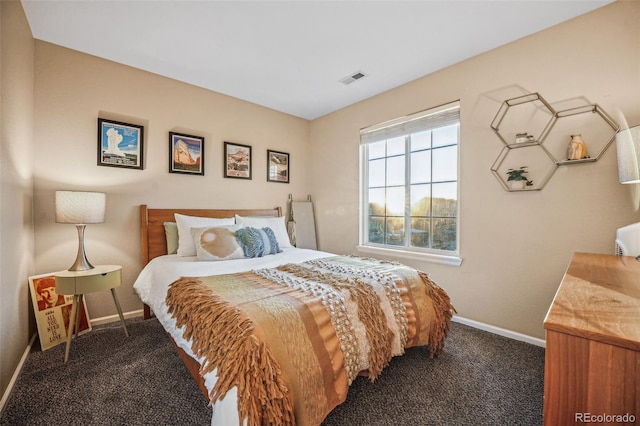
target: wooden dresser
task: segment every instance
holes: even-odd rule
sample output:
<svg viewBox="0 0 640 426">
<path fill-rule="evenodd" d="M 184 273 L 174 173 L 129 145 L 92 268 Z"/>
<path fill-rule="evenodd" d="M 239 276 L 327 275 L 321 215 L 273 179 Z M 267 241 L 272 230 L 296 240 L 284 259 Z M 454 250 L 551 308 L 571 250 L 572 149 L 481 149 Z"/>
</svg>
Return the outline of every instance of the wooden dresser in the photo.
<svg viewBox="0 0 640 426">
<path fill-rule="evenodd" d="M 640 262 L 633 257 L 582 253 L 575 253 L 551 305 L 544 322 L 546 333 L 544 400 L 544 424 L 548 426 L 591 423 L 608 424 L 640 424 Z"/>
</svg>

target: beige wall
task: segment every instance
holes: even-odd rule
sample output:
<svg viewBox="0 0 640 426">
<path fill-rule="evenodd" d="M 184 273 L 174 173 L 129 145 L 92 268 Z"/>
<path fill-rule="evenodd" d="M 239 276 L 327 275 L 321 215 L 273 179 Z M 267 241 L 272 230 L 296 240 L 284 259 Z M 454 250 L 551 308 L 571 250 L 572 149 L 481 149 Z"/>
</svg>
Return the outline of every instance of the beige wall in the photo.
<svg viewBox="0 0 640 426">
<path fill-rule="evenodd" d="M 584 103 L 597 103 L 624 126 L 640 124 L 640 3 L 623 1 L 615 3 L 573 20 L 499 48 L 311 122 L 311 184 L 316 208 L 319 243 L 322 249 L 335 252 L 357 253 L 358 235 L 358 181 L 359 129 L 371 125 L 459 99 L 461 103 L 460 182 L 460 251 L 463 262 L 460 268 L 398 258 L 426 271 L 449 292 L 460 316 L 543 339 L 543 318 L 574 251 L 612 253 L 616 228 L 640 220 L 638 209 L 638 185 L 624 186 L 617 183 L 616 147 L 613 143 L 598 162 L 560 167 L 542 191 L 524 192 L 506 192 L 489 170 L 503 145 L 489 127 L 503 100 L 537 91 L 558 110 Z"/>
<path fill-rule="evenodd" d="M 118 264 L 123 266 L 123 286 L 117 290 L 124 311 L 141 310 L 141 303 L 132 290 L 132 285 L 141 268 L 138 205 L 144 203 L 151 207 L 230 208 L 286 206 L 289 192 L 297 198 L 306 197 L 308 191 L 309 123 L 305 120 L 146 72 L 43 42 L 36 41 L 35 160 L 34 182 L 35 192 L 36 270 L 44 273 L 68 268 L 76 257 L 77 235 L 74 226 L 54 223 L 54 191 L 62 189 L 105 191 L 108 197 L 105 224 L 88 225 L 85 233 L 87 257 L 94 264 Z M 137 170 L 97 166 L 97 120 L 99 116 L 145 125 L 145 170 Z M 205 137 L 205 176 L 174 174 L 168 172 L 168 131 L 178 131 Z M 223 179 L 223 141 L 252 145 L 253 180 Z M 266 149 L 289 152 L 291 161 L 291 184 L 266 182 Z M 87 294 L 89 314 L 93 318 L 115 314 L 115 308 L 108 292 Z"/>
<path fill-rule="evenodd" d="M 0 299 L 0 396 L 4 393 L 26 347 L 34 324 L 28 289 L 28 276 L 33 273 L 33 221 L 32 217 L 33 121 L 34 42 L 20 2 L 1 0 L 0 5 L 0 148 L 0 291 L 2 295 Z"/>
</svg>

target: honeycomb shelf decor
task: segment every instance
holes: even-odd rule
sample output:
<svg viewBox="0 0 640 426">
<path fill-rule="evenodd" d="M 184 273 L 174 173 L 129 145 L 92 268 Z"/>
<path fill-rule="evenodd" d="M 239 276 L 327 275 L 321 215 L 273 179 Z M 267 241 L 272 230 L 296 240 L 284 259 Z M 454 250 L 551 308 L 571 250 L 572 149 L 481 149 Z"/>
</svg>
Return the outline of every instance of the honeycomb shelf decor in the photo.
<svg viewBox="0 0 640 426">
<path fill-rule="evenodd" d="M 557 165 L 569 165 L 597 161 L 612 143 L 620 127 L 598 104 L 592 104 L 559 111 L 555 113 L 555 124 L 553 131 L 545 141 L 544 145 L 554 158 Z M 569 143 L 573 135 L 580 135 L 587 147 L 587 157 L 579 159 L 569 159 L 567 153 Z"/>
<path fill-rule="evenodd" d="M 537 145 L 543 142 L 548 133 L 553 126 L 555 120 L 556 112 L 548 102 L 538 93 L 529 94 L 506 100 L 502 104 L 491 124 L 491 127 L 502 142 L 508 147 L 519 147 L 525 145 Z M 523 139 L 523 135 L 528 137 Z"/>
<path fill-rule="evenodd" d="M 541 190 L 551 178 L 557 169 L 555 162 L 548 152 L 539 145 L 525 145 L 519 148 L 512 148 L 504 146 L 491 168 L 493 174 L 500 183 L 504 189 L 510 192 L 521 191 L 534 191 Z M 527 171 L 526 178 L 531 183 L 522 187 L 515 186 L 513 181 L 508 180 L 509 171 L 513 169 L 519 169 L 525 167 Z"/>
<path fill-rule="evenodd" d="M 490 126 L 504 145 L 498 156 L 491 167 L 491 171 L 506 191 L 522 191 L 541 190 L 551 178 L 559 166 L 592 162 L 597 161 L 611 144 L 620 127 L 597 103 L 557 111 L 538 93 L 531 93 L 505 100 L 501 105 Z M 509 172 L 526 169 L 528 183 L 524 186 L 511 186 L 514 182 L 509 180 Z M 586 154 L 582 149 L 577 157 L 576 150 L 568 152 L 572 142 L 579 143 L 580 148 L 586 147 Z"/>
</svg>

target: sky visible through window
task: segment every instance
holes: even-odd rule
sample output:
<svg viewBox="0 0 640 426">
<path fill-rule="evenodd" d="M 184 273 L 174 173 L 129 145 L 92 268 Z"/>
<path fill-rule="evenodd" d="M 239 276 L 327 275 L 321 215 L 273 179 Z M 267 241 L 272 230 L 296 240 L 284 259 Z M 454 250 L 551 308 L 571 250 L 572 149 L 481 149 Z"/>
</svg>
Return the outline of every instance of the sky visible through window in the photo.
<svg viewBox="0 0 640 426">
<path fill-rule="evenodd" d="M 367 149 L 368 184 L 367 191 L 369 214 L 369 242 L 393 245 L 408 245 L 416 247 L 456 250 L 457 185 L 458 174 L 457 165 L 459 123 L 368 144 Z M 410 236 L 405 236 L 405 228 L 411 229 Z"/>
</svg>

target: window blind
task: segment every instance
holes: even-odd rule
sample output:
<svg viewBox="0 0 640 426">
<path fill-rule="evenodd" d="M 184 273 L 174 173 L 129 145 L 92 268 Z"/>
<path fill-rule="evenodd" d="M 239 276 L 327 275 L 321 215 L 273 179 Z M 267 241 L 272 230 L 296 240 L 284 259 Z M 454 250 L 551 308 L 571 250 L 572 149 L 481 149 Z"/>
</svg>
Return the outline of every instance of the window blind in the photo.
<svg viewBox="0 0 640 426">
<path fill-rule="evenodd" d="M 428 113 L 423 112 L 400 118 L 366 128 L 360 130 L 361 144 L 368 144 L 423 131 L 434 128 L 441 127 L 459 122 L 460 112 L 459 102 L 454 102 L 442 106 L 435 112 L 431 108 Z"/>
</svg>

